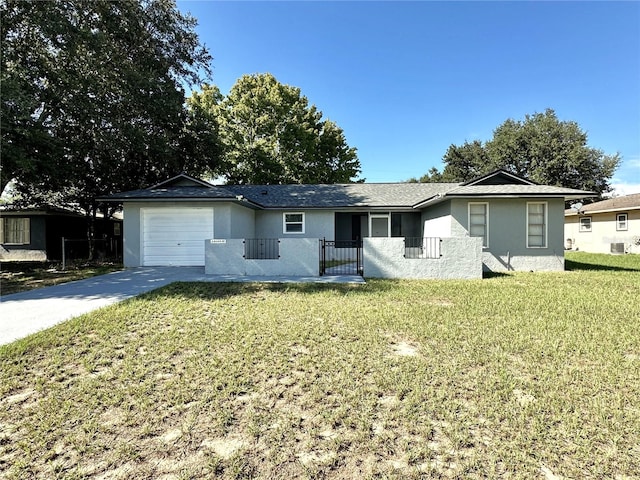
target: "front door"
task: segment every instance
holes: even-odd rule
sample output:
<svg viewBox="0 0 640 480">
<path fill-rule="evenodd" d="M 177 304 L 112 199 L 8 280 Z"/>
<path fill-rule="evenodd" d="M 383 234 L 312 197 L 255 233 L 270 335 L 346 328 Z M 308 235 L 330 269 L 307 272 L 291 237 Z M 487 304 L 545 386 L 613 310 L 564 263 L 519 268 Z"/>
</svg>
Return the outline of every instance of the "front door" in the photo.
<svg viewBox="0 0 640 480">
<path fill-rule="evenodd" d="M 370 214 L 370 225 L 371 237 L 390 237 L 390 218 L 389 214 Z"/>
</svg>

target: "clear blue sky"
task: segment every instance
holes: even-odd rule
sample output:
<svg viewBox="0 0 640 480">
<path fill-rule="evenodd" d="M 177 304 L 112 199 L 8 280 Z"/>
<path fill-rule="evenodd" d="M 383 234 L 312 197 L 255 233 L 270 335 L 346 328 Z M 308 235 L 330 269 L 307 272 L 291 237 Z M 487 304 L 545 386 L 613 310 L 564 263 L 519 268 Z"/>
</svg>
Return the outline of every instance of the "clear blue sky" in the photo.
<svg viewBox="0 0 640 480">
<path fill-rule="evenodd" d="M 433 166 L 443 169 L 441 159 L 450 144 L 461 144 L 466 140 L 489 140 L 495 128 L 508 118 L 523 119 L 525 115 L 553 108 L 560 119 L 576 121 L 589 137 L 589 145 L 610 154 L 620 152 L 624 161 L 613 179 L 619 194 L 640 192 L 640 2 L 250 2 L 178 1 L 178 7 L 198 18 L 197 32 L 213 56 L 213 81 L 225 95 L 242 74 L 270 72 L 282 83 L 299 87 L 305 97 L 344 130 L 349 145 L 357 148 L 366 182 L 393 182 L 421 176 Z"/>
</svg>

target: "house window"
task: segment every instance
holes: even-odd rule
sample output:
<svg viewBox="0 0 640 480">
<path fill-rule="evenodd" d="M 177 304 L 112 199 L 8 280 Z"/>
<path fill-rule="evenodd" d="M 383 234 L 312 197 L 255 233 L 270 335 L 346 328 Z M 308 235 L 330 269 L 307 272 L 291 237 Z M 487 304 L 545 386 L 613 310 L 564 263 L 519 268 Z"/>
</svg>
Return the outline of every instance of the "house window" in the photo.
<svg viewBox="0 0 640 480">
<path fill-rule="evenodd" d="M 527 248 L 547 248 L 547 202 L 531 202 L 527 204 Z"/>
<path fill-rule="evenodd" d="M 590 217 L 582 217 L 580 218 L 580 222 L 579 231 L 582 232 L 591 232 L 592 230 L 592 217 L 588 216 Z"/>
<path fill-rule="evenodd" d="M 0 219 L 0 239 L 2 244 L 11 244 L 13 245 L 30 244 L 30 218 L 11 217 Z"/>
<path fill-rule="evenodd" d="M 283 232 L 286 233 L 301 234 L 305 233 L 305 214 L 301 212 L 294 212 L 290 213 L 283 213 Z"/>
<path fill-rule="evenodd" d="M 468 203 L 469 225 L 469 235 L 473 237 L 482 237 L 483 241 L 482 243 L 483 247 L 488 247 L 488 218 L 489 210 L 488 203 Z"/>
<path fill-rule="evenodd" d="M 114 236 L 120 236 L 121 234 L 121 224 L 118 222 L 117 222 L 113 224 L 113 232 Z"/>
<path fill-rule="evenodd" d="M 390 237 L 391 225 L 390 215 L 387 213 L 383 213 L 381 214 L 371 214 L 369 218 L 370 222 L 370 237 Z"/>
<path fill-rule="evenodd" d="M 616 219 L 616 230 L 619 231 L 624 231 L 628 230 L 628 215 L 625 213 L 621 214 L 617 214 Z"/>
</svg>

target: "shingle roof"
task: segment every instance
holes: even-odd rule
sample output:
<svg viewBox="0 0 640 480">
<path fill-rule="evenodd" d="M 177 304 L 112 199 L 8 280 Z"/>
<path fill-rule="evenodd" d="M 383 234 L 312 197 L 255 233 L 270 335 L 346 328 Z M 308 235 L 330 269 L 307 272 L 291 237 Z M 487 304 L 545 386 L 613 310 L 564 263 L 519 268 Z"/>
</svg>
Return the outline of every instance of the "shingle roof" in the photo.
<svg viewBox="0 0 640 480">
<path fill-rule="evenodd" d="M 168 198 L 179 199 L 235 199 L 235 195 L 226 188 L 213 185 L 209 187 L 197 186 L 174 186 L 155 188 L 142 189 L 118 193 L 104 198 L 105 199 L 111 199 L 120 201 L 127 200 L 170 199 Z"/>
<path fill-rule="evenodd" d="M 32 206 L 17 206 L 12 204 L 0 206 L 0 213 L 4 216 L 35 215 L 57 215 L 72 216 L 85 217 L 84 213 L 78 210 L 73 210 L 69 208 L 65 208 L 52 205 Z"/>
<path fill-rule="evenodd" d="M 497 185 L 487 183 L 470 185 L 455 183 L 375 183 L 296 185 L 213 185 L 183 174 L 149 188 L 120 193 L 100 198 L 104 201 L 163 200 L 199 200 L 246 201 L 254 208 L 298 208 L 302 209 L 325 208 L 410 208 L 419 207 L 446 197 L 467 196 L 510 196 L 533 197 L 539 196 L 573 198 L 581 198 L 591 196 L 593 192 L 520 182 Z"/>
<path fill-rule="evenodd" d="M 238 185 L 225 187 L 238 195 L 242 195 L 266 208 L 338 208 L 361 207 L 407 208 L 440 194 L 444 194 L 448 190 L 458 185 L 457 184 L 399 183 L 393 184 L 369 183 L 359 184 L 283 185 Z"/>
<path fill-rule="evenodd" d="M 580 209 L 581 213 L 593 213 L 609 211 L 634 210 L 640 209 L 640 193 L 634 194 L 611 198 L 590 204 L 584 206 Z M 578 214 L 575 210 L 571 209 L 565 210 L 565 215 Z"/>
<path fill-rule="evenodd" d="M 507 185 L 484 185 L 462 186 L 449 191 L 446 195 L 477 195 L 506 196 L 510 195 L 527 196 L 557 196 L 583 198 L 593 195 L 593 192 L 546 185 L 527 185 L 509 184 Z"/>
</svg>

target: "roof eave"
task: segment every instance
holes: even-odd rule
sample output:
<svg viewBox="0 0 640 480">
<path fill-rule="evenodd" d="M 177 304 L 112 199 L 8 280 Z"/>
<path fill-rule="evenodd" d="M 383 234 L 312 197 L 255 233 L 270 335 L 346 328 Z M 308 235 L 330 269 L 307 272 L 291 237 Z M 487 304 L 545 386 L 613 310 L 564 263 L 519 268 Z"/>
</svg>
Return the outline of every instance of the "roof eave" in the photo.
<svg viewBox="0 0 640 480">
<path fill-rule="evenodd" d="M 95 200 L 97 201 L 117 203 L 132 202 L 152 202 L 152 203 L 169 201 L 178 202 L 199 202 L 232 203 L 254 209 L 264 209 L 263 206 L 246 198 L 230 197 L 221 198 L 191 197 L 149 197 L 138 196 L 134 197 L 100 197 Z"/>
<path fill-rule="evenodd" d="M 623 212 L 635 210 L 640 210 L 640 205 L 636 206 L 620 207 L 608 209 L 594 210 L 584 210 L 586 209 L 581 210 L 581 214 L 584 215 L 606 213 Z"/>
<path fill-rule="evenodd" d="M 176 180 L 182 178 L 191 181 L 204 187 L 211 188 L 215 186 L 210 183 L 200 179 L 190 176 L 185 173 L 181 173 L 171 178 L 161 182 L 157 184 L 146 188 L 148 190 L 152 190 L 158 188 L 160 188 L 164 186 L 172 183 Z"/>
<path fill-rule="evenodd" d="M 417 203 L 412 206 L 413 209 L 420 209 L 433 205 L 440 203 L 446 199 L 444 198 L 447 194 L 437 194 L 427 199 Z"/>
<path fill-rule="evenodd" d="M 351 206 L 347 205 L 325 206 L 309 206 L 299 205 L 277 206 L 270 205 L 262 207 L 265 210 L 276 210 L 281 211 L 285 210 L 290 211 L 298 210 L 307 211 L 320 211 L 325 210 L 334 211 L 357 212 L 382 211 L 386 212 L 391 211 L 398 211 L 409 212 L 414 208 L 410 205 L 378 205 L 374 206 L 368 205 L 355 205 Z"/>
<path fill-rule="evenodd" d="M 503 193 L 505 194 L 497 193 L 492 194 L 480 193 L 477 194 L 469 193 L 463 194 L 446 194 L 445 196 L 450 199 L 455 198 L 504 198 L 508 199 L 527 198 L 561 198 L 567 200 L 581 199 L 587 197 L 583 194 L 574 194 L 552 193 L 523 193 L 519 194 L 511 193 Z"/>
</svg>

